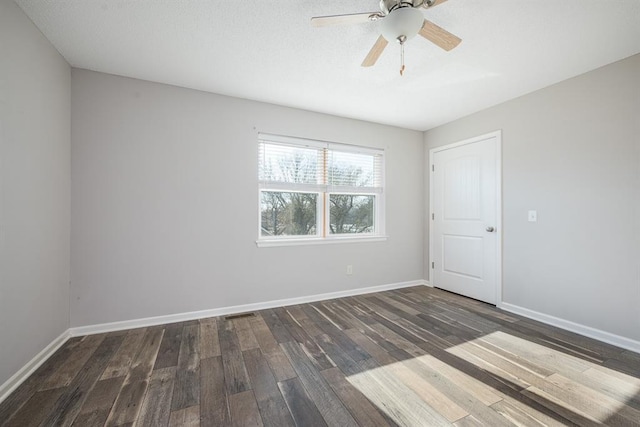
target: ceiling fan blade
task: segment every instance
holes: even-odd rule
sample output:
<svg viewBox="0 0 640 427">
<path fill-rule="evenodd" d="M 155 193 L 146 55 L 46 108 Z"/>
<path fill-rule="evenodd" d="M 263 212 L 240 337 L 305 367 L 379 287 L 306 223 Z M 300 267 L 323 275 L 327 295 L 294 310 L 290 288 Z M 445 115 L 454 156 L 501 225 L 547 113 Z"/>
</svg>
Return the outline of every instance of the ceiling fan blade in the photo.
<svg viewBox="0 0 640 427">
<path fill-rule="evenodd" d="M 425 19 L 422 27 L 419 31 L 420 35 L 443 49 L 449 51 L 456 47 L 461 41 L 461 39 L 433 23 Z"/>
<path fill-rule="evenodd" d="M 374 20 L 383 17 L 379 12 L 370 12 L 368 13 L 363 13 L 339 15 L 315 17 L 311 17 L 311 22 L 312 26 L 317 27 L 322 27 L 332 25 L 341 25 L 362 23 L 371 21 L 371 16 L 375 16 Z"/>
<path fill-rule="evenodd" d="M 361 65 L 363 67 L 368 67 L 373 66 L 381 55 L 386 46 L 387 46 L 388 42 L 383 36 L 379 36 L 379 37 L 365 58 Z"/>
</svg>

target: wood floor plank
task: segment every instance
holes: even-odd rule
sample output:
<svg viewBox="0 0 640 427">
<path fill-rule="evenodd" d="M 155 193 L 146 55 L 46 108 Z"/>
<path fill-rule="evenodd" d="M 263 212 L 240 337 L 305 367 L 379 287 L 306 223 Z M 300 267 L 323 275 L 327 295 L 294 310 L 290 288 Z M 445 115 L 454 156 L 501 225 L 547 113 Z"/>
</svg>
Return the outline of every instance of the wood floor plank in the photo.
<svg viewBox="0 0 640 427">
<path fill-rule="evenodd" d="M 327 426 L 327 424 L 314 403 L 308 395 L 298 377 L 277 383 L 289 410 L 294 420 L 296 426 L 301 427 L 311 426 L 318 427 Z"/>
<path fill-rule="evenodd" d="M 279 350 L 279 344 L 273 335 L 268 325 L 261 314 L 257 314 L 256 316 L 249 319 L 250 324 L 260 347 L 264 354 L 273 352 Z"/>
<path fill-rule="evenodd" d="M 288 342 L 280 344 L 282 347 L 297 373 L 299 378 L 310 397 L 312 398 L 323 417 L 329 425 L 352 426 L 358 425 L 353 418 L 333 391 L 300 347 L 299 343 Z"/>
<path fill-rule="evenodd" d="M 394 307 L 398 310 L 400 310 L 407 314 L 415 316 L 422 313 L 422 311 L 416 309 L 400 301 L 384 294 L 380 294 L 376 297 L 380 300 Z"/>
<path fill-rule="evenodd" d="M 424 295 L 428 298 L 433 298 L 445 303 L 471 310 L 481 315 L 486 316 L 491 319 L 505 321 L 503 322 L 515 323 L 521 319 L 516 315 L 504 312 L 489 304 L 468 298 L 465 298 L 449 292 L 431 289 L 424 289 L 416 288 L 415 292 L 420 295 Z"/>
<path fill-rule="evenodd" d="M 601 422 L 588 414 L 579 410 L 571 405 L 556 397 L 536 387 L 532 386 L 521 392 L 525 395 L 554 411 L 555 413 L 559 414 L 577 425 L 589 427 L 598 426 L 602 426 Z"/>
<path fill-rule="evenodd" d="M 302 305 L 294 305 L 285 307 L 284 308 L 289 312 L 290 316 L 296 320 L 296 322 L 300 323 L 300 321 L 304 319 L 309 319 L 302 309 Z"/>
<path fill-rule="evenodd" d="M 75 419 L 73 425 L 78 427 L 91 426 L 102 426 L 106 421 L 113 405 L 119 393 L 125 379 L 124 375 L 103 380 L 99 380 L 89 394 L 78 415 Z"/>
<path fill-rule="evenodd" d="M 133 360 L 139 349 L 146 332 L 146 328 L 141 328 L 128 331 L 122 344 L 104 371 L 101 380 L 122 376 L 126 376 Z"/>
<path fill-rule="evenodd" d="M 367 325 L 374 322 L 370 317 L 371 309 L 361 303 L 354 297 L 349 297 L 338 300 L 336 300 L 336 304 L 343 309 L 343 313 L 346 313 L 349 318 L 353 321 L 356 320 L 364 325 Z M 355 326 L 353 327 L 359 328 L 359 326 Z"/>
<path fill-rule="evenodd" d="M 171 412 L 168 427 L 198 427 L 201 425 L 200 410 L 201 412 L 200 406 L 194 406 L 177 411 Z M 204 425 L 208 425 L 212 426 L 216 424 L 201 424 Z"/>
<path fill-rule="evenodd" d="M 348 307 L 346 302 L 342 300 L 334 300 L 331 305 L 332 312 L 339 316 L 343 319 L 344 325 L 343 330 L 352 329 L 358 329 L 366 325 L 366 322 L 354 312 L 354 307 Z M 313 335 L 317 335 L 321 332 L 319 332 Z M 305 320 L 310 321 L 310 318 Z"/>
<path fill-rule="evenodd" d="M 373 321 L 364 327 L 357 330 L 364 335 L 369 339 L 388 352 L 392 352 L 397 351 L 402 349 L 397 346 L 392 342 L 382 335 L 378 333 L 377 328 L 380 327 L 380 324 L 374 321 Z"/>
<path fill-rule="evenodd" d="M 288 410 L 285 402 L 278 388 L 277 383 L 269 366 L 260 349 L 254 349 L 243 352 L 245 363 L 251 382 L 257 404 L 260 411 L 263 423 L 266 426 L 280 427 L 293 426 L 293 420 Z"/>
<path fill-rule="evenodd" d="M 281 351 L 270 353 L 264 353 L 265 357 L 269 364 L 272 370 L 277 381 L 282 381 L 288 379 L 295 378 L 297 375 L 290 362 L 286 355 Z"/>
<path fill-rule="evenodd" d="M 483 423 L 472 415 L 470 415 L 454 423 L 454 426 L 459 427 L 485 427 L 485 424 Z"/>
<path fill-rule="evenodd" d="M 353 327 L 353 325 L 348 317 L 343 314 L 335 305 L 336 304 L 332 301 L 323 302 L 315 303 L 314 306 L 319 312 L 330 320 L 338 329 L 342 330 L 349 329 Z"/>
<path fill-rule="evenodd" d="M 396 311 L 395 307 L 389 307 L 389 305 L 375 297 L 375 294 L 371 295 L 359 296 L 354 297 L 354 299 L 358 300 L 364 305 L 372 312 L 376 313 L 390 320 L 395 320 L 401 317 Z"/>
<path fill-rule="evenodd" d="M 47 389 L 43 391 L 37 392 L 32 396 L 21 407 L 11 418 L 2 424 L 3 427 L 35 427 L 41 425 L 45 418 L 51 415 L 58 399 L 65 393 L 66 387 L 54 389 Z"/>
<path fill-rule="evenodd" d="M 154 370 L 177 366 L 182 338 L 184 326 L 182 323 L 177 323 L 166 326 L 162 340 L 154 366 Z"/>
<path fill-rule="evenodd" d="M 610 358 L 615 358 L 623 362 L 627 363 L 631 366 L 640 367 L 640 353 L 634 352 L 630 350 L 626 350 L 620 351 L 621 349 L 609 344 L 599 342 L 590 338 L 589 345 L 591 347 L 594 345 L 605 345 L 609 348 L 617 349 L 620 353 L 616 353 L 613 349 L 611 352 Z"/>
<path fill-rule="evenodd" d="M 117 398 L 114 404 L 107 420 L 106 425 L 111 426 L 117 426 L 135 422 L 138 416 L 142 402 L 148 386 L 149 380 L 162 339 L 164 329 L 160 328 L 148 328 L 145 333 L 141 346 L 133 361 L 120 393 Z"/>
<path fill-rule="evenodd" d="M 379 366 L 374 360 L 370 359 L 360 362 L 363 368 L 362 373 L 346 377 L 348 381 L 399 425 L 414 425 L 447 426 L 451 424 L 398 379 L 388 368 Z"/>
<path fill-rule="evenodd" d="M 559 344 L 566 348 L 574 354 L 579 356 L 581 355 L 590 360 L 601 362 L 609 358 L 619 357 L 621 353 L 621 349 L 610 344 L 598 341 L 594 339 L 580 335 L 576 333 L 542 324 L 533 320 L 524 318 L 518 322 L 518 324 L 529 329 L 538 332 L 542 337 L 552 338 Z"/>
<path fill-rule="evenodd" d="M 221 355 L 219 342 L 217 322 L 216 318 L 200 319 L 200 354 L 202 359 Z"/>
<path fill-rule="evenodd" d="M 496 426 L 508 424 L 505 419 L 489 408 L 490 405 L 502 400 L 500 395 L 476 380 L 454 369 L 444 369 L 433 356 L 428 355 L 417 358 L 411 358 L 403 361 L 403 365 L 428 382 L 449 399 L 464 410 L 473 415 L 487 425 Z"/>
<path fill-rule="evenodd" d="M 251 389 L 250 381 L 245 366 L 237 335 L 236 336 L 234 325 L 232 321 L 220 321 L 218 324 L 218 332 L 224 369 L 226 389 L 229 395 L 239 393 Z"/>
<path fill-rule="evenodd" d="M 277 381 L 281 381 L 296 377 L 296 374 L 288 359 L 273 336 L 268 326 L 260 314 L 250 319 L 250 323 L 255 336 L 260 348 L 271 368 Z"/>
<path fill-rule="evenodd" d="M 481 316 L 466 309 L 459 307 L 436 302 L 431 306 L 423 310 L 423 314 L 429 314 L 429 312 L 439 312 L 450 316 L 456 319 L 460 322 L 466 325 L 472 325 L 470 326 L 481 331 L 486 334 L 492 332 L 500 328 L 500 324 Z M 413 307 L 421 308 L 418 304 L 413 305 Z"/>
<path fill-rule="evenodd" d="M 322 371 L 322 375 L 353 416 L 360 426 L 388 426 L 389 424 L 374 405 L 356 388 L 345 379 L 345 374 L 337 367 Z"/>
<path fill-rule="evenodd" d="M 445 338 L 452 335 L 468 340 L 475 338 L 479 335 L 477 331 L 467 329 L 451 322 L 448 322 L 438 317 L 440 313 L 433 313 L 429 315 L 422 313 L 416 316 L 407 315 L 402 320 L 407 320 L 425 330 L 429 330 L 435 335 L 441 338 Z"/>
<path fill-rule="evenodd" d="M 118 349 L 122 343 L 124 336 L 106 336 L 97 348 L 92 354 L 85 364 L 74 377 L 64 394 L 57 400 L 55 405 L 48 416 L 43 422 L 44 425 L 71 426 L 79 413 L 90 392 L 107 365 L 110 359 Z"/>
<path fill-rule="evenodd" d="M 543 381 L 543 378 L 523 368 L 469 343 L 466 343 L 446 350 L 450 353 L 480 368 L 497 376 L 508 380 L 512 383 L 523 389 L 531 385 L 538 384 L 539 381 Z"/>
<path fill-rule="evenodd" d="M 142 402 L 148 386 L 148 379 L 137 379 L 124 384 L 113 405 L 105 424 L 107 426 L 118 426 L 133 422 L 137 419 Z"/>
<path fill-rule="evenodd" d="M 311 304 L 305 307 L 305 311 L 310 319 L 314 320 L 320 330 L 327 335 L 344 351 L 355 361 L 360 361 L 370 358 L 369 354 L 361 348 L 347 336 L 333 323 L 314 306 Z"/>
<path fill-rule="evenodd" d="M 511 399 L 506 399 L 491 405 L 491 408 L 500 414 L 515 425 L 549 427 L 559 427 L 566 426 L 568 422 L 562 422 L 533 409 L 529 406 L 524 405 L 518 401 Z"/>
<path fill-rule="evenodd" d="M 411 369 L 402 362 L 392 364 L 388 366 L 390 370 L 401 382 L 407 386 L 426 403 L 450 422 L 455 422 L 469 415 L 469 412 L 461 407 L 451 399 L 431 384 L 424 378 Z"/>
<path fill-rule="evenodd" d="M 427 314 L 435 312 L 435 303 L 431 300 L 427 305 L 425 299 L 417 298 L 413 297 L 411 293 L 407 293 L 393 292 L 385 296 L 403 304 L 404 305 L 411 308 L 419 313 L 423 313 Z"/>
<path fill-rule="evenodd" d="M 171 410 L 175 411 L 200 404 L 200 355 L 199 334 L 200 328 L 197 323 L 187 326 L 183 329 L 176 374 L 175 383 L 171 403 Z"/>
<path fill-rule="evenodd" d="M 287 329 L 282 323 L 275 311 L 271 310 L 261 310 L 261 316 L 264 321 L 268 326 L 270 332 L 275 339 L 278 343 L 282 343 L 289 342 L 294 340 L 290 333 Z"/>
<path fill-rule="evenodd" d="M 570 372 L 578 373 L 583 372 L 592 366 L 589 362 L 570 356 L 558 351 L 550 351 L 550 349 L 537 343 L 529 341 L 525 339 L 499 331 L 483 337 L 483 340 L 489 342 L 507 350 L 516 353 L 541 366 L 551 371 L 559 373 Z"/>
<path fill-rule="evenodd" d="M 436 322 L 443 329 L 449 332 L 449 335 L 452 335 L 465 338 L 470 337 L 476 337 L 484 333 L 482 329 L 472 324 L 465 322 L 461 322 L 458 318 L 451 316 L 446 313 L 441 312 L 439 313 L 432 313 L 428 315 L 427 314 L 419 313 L 416 317 L 423 319 L 427 319 L 432 322 Z"/>
<path fill-rule="evenodd" d="M 231 416 L 232 426 L 237 427 L 250 427 L 254 426 L 259 427 L 263 426 L 262 420 L 256 400 L 252 389 L 229 396 L 229 407 Z"/>
<path fill-rule="evenodd" d="M 485 338 L 481 337 L 473 341 L 473 344 L 481 347 L 513 363 L 542 377 L 546 377 L 556 372 L 539 365 L 525 357 L 512 351 L 509 351 L 501 347 L 484 340 Z"/>
<path fill-rule="evenodd" d="M 378 364 L 384 365 L 397 362 L 394 358 L 390 356 L 388 352 L 368 336 L 355 329 L 348 329 L 343 332 L 374 358 Z"/>
<path fill-rule="evenodd" d="M 171 410 L 171 404 L 176 374 L 176 367 L 168 367 L 154 370 L 151 376 L 148 389 L 144 398 L 138 419 L 136 423 L 137 426 L 148 426 L 152 427 L 161 426 L 166 426 L 169 422 Z"/>
<path fill-rule="evenodd" d="M 606 360 L 603 365 L 611 369 L 633 376 L 640 377 L 640 363 L 635 363 L 631 364 L 625 361 L 620 360 L 616 358 L 612 358 Z"/>
<path fill-rule="evenodd" d="M 410 333 L 393 323 L 385 325 L 377 323 L 370 326 L 379 334 L 379 335 L 399 349 L 407 352 L 410 354 L 418 356 L 424 354 L 424 351 L 414 342 L 418 339 Z M 389 328 L 388 325 L 395 329 L 395 328 L 399 328 L 404 337 Z"/>
<path fill-rule="evenodd" d="M 329 356 L 331 360 L 341 371 L 347 375 L 351 375 L 359 373 L 362 371 L 362 367 L 338 346 L 332 340 L 327 334 L 321 334 L 315 338 L 322 350 Z"/>
<path fill-rule="evenodd" d="M 125 383 L 129 383 L 136 379 L 148 379 L 154 366 L 155 362 L 163 336 L 164 329 L 160 327 L 154 327 L 146 330 L 141 344 L 132 362 L 125 381 Z"/>
<path fill-rule="evenodd" d="M 303 347 L 306 353 L 310 355 L 312 361 L 320 371 L 334 366 L 327 356 L 308 333 L 290 317 L 288 312 L 281 308 L 273 310 L 276 314 L 293 339 Z"/>
<path fill-rule="evenodd" d="M 620 380 L 632 385 L 636 386 L 640 386 L 640 373 L 637 375 L 629 374 L 626 369 L 622 369 L 618 370 L 617 369 L 613 369 L 607 366 L 606 362 L 601 366 L 596 365 L 589 368 L 591 369 L 599 371 L 609 376 L 612 376 Z M 585 373 L 589 371 L 588 369 Z"/>
<path fill-rule="evenodd" d="M 571 404 L 571 405 L 601 421 L 605 421 L 612 425 L 630 425 L 634 422 L 640 422 L 640 411 L 632 408 L 625 404 L 621 404 L 616 400 L 588 387 L 571 380 L 559 374 L 553 374 L 546 379 L 547 382 L 556 386 L 556 388 L 540 386 L 538 387 L 548 393 L 552 393 L 560 399 Z"/>
<path fill-rule="evenodd" d="M 233 320 L 240 346 L 240 350 L 243 351 L 252 349 L 260 347 L 251 328 L 248 318 L 239 318 Z"/>
<path fill-rule="evenodd" d="M 621 378 L 621 374 L 603 367 L 595 367 L 587 370 L 581 375 L 564 375 L 568 378 L 612 398 L 637 410 L 640 410 L 640 380 L 628 376 Z"/>
<path fill-rule="evenodd" d="M 201 360 L 200 367 L 201 375 L 200 417 L 202 426 L 219 426 L 228 425 L 230 421 L 230 417 L 226 392 L 224 368 L 221 355 Z"/>
<path fill-rule="evenodd" d="M 414 318 L 410 320 L 402 318 L 392 322 L 398 327 L 404 330 L 402 336 L 408 339 L 421 348 L 426 343 L 445 349 L 455 345 L 459 343 L 459 341 L 464 341 L 455 336 L 443 336 L 437 333 L 434 333 L 435 329 L 430 325 L 419 318 Z M 415 338 L 411 338 L 413 334 Z"/>
<path fill-rule="evenodd" d="M 34 395 L 41 386 L 44 381 L 64 364 L 74 350 L 75 344 L 80 341 L 80 337 L 76 337 L 71 339 L 64 343 L 61 347 L 18 387 L 4 401 L 0 402 L 0 420 L 9 420 L 14 413 Z"/>
<path fill-rule="evenodd" d="M 86 362 L 91 356 L 95 350 L 105 338 L 107 334 L 97 334 L 84 337 L 77 345 L 75 351 L 71 353 L 66 361 L 40 385 L 39 391 L 55 388 L 65 387 L 68 386 Z"/>
</svg>

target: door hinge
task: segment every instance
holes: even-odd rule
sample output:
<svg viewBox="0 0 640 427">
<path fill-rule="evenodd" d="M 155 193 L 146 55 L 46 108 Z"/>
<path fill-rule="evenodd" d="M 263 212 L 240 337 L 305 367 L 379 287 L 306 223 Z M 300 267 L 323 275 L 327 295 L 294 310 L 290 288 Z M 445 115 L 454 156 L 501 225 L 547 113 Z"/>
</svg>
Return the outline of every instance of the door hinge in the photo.
<svg viewBox="0 0 640 427">
<path fill-rule="evenodd" d="M 432 165 L 432 172 L 436 171 L 435 170 L 435 165 Z"/>
<path fill-rule="evenodd" d="M 436 219 L 435 218 L 434 213 L 432 213 L 432 220 Z"/>
<path fill-rule="evenodd" d="M 435 263 L 433 261 L 431 264 L 432 269 L 436 268 L 435 267 Z"/>
</svg>

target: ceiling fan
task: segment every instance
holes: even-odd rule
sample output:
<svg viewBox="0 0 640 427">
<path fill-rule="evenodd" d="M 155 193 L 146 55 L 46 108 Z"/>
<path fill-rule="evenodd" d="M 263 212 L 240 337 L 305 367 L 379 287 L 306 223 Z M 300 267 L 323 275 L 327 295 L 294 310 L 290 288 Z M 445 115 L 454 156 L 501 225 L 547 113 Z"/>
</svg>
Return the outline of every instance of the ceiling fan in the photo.
<svg viewBox="0 0 640 427">
<path fill-rule="evenodd" d="M 365 58 L 361 65 L 365 67 L 373 66 L 381 55 L 389 41 L 397 41 L 401 46 L 401 64 L 400 75 L 404 73 L 404 43 L 418 34 L 445 50 L 449 51 L 454 48 L 460 43 L 461 39 L 426 19 L 417 8 L 432 8 L 448 0 L 380 0 L 380 12 L 375 12 L 316 17 L 311 18 L 312 25 L 316 27 L 322 27 L 331 25 L 350 24 L 382 20 L 381 27 L 381 34 Z"/>
</svg>

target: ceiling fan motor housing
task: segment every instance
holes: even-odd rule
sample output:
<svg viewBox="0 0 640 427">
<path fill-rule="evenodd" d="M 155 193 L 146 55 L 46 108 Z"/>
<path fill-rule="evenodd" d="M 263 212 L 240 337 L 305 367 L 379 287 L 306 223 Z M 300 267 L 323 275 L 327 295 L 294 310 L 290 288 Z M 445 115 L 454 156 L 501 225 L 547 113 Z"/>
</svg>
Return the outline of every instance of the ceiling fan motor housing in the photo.
<svg viewBox="0 0 640 427">
<path fill-rule="evenodd" d="M 436 0 L 380 0 L 380 8 L 383 13 L 387 15 L 392 11 L 396 9 L 407 7 L 417 8 L 423 6 L 429 7 Z"/>
</svg>

